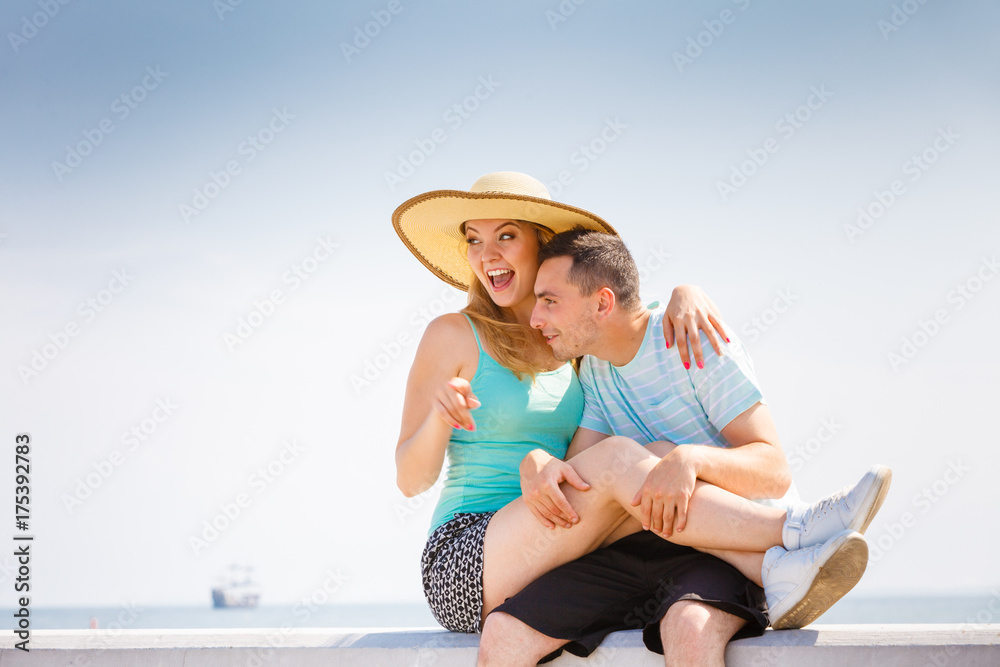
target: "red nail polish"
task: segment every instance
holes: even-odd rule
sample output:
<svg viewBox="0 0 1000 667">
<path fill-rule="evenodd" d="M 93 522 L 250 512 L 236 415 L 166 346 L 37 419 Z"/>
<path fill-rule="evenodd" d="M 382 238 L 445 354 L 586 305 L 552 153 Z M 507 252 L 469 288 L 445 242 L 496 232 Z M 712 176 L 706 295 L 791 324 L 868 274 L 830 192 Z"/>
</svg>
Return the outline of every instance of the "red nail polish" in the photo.
<svg viewBox="0 0 1000 667">
<path fill-rule="evenodd" d="M 690 368 L 690 363 L 688 362 L 684 362 L 684 365 L 685 369 L 689 370 Z"/>
<path fill-rule="evenodd" d="M 703 362 L 699 360 L 697 363 L 697 365 L 699 369 L 703 369 L 704 367 L 704 366 Z"/>
<path fill-rule="evenodd" d="M 729 343 L 731 342 L 729 338 L 726 338 L 726 342 Z"/>
<path fill-rule="evenodd" d="M 671 343 L 669 342 L 670 341 L 666 342 L 666 347 L 668 350 L 671 346 Z"/>
</svg>

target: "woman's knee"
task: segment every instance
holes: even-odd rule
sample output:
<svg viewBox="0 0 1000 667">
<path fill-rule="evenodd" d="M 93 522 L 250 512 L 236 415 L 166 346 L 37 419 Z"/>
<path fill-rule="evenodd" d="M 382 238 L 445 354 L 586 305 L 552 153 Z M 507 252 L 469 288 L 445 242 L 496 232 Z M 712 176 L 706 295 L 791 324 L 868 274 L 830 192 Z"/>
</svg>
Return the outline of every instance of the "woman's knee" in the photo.
<svg viewBox="0 0 1000 667">
<path fill-rule="evenodd" d="M 668 441 L 656 441 L 646 445 L 646 449 L 658 457 L 663 458 L 677 447 L 677 445 Z"/>
<path fill-rule="evenodd" d="M 589 465 L 599 466 L 618 465 L 619 467 L 633 465 L 638 460 L 649 455 L 645 448 L 634 440 L 623 436 L 610 436 L 571 458 L 570 462 L 584 462 Z"/>
<path fill-rule="evenodd" d="M 652 456 L 644 447 L 630 438 L 622 436 L 610 436 L 573 457 L 569 462 L 590 484 L 598 483 L 608 487 L 619 476 L 633 470 L 638 464 Z"/>
</svg>

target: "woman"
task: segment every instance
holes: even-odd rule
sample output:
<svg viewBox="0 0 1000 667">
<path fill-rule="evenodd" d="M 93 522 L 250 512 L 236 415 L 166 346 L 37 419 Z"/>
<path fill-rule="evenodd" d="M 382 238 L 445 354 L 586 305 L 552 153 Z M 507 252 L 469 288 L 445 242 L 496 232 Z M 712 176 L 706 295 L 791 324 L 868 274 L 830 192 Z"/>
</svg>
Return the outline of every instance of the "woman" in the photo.
<svg viewBox="0 0 1000 667">
<path fill-rule="evenodd" d="M 408 381 L 396 458 L 398 486 L 407 497 L 426 491 L 437 480 L 447 452 L 450 465 L 422 560 L 423 585 L 432 611 L 441 624 L 452 631 L 477 632 L 490 611 L 540 575 L 639 528 L 631 498 L 657 458 L 631 441 L 615 437 L 578 455 L 571 462 L 581 478 L 598 479 L 600 472 L 627 451 L 628 472 L 588 491 L 583 479 L 569 479 L 567 494 L 581 521 L 568 530 L 547 530 L 520 499 L 519 463 L 528 452 L 539 448 L 562 459 L 582 413 L 583 397 L 573 366 L 556 361 L 541 335 L 528 325 L 535 301 L 534 286 L 538 249 L 553 233 L 579 226 L 615 234 L 610 225 L 586 211 L 551 201 L 543 185 L 527 176 L 505 172 L 481 177 L 470 191 L 435 191 L 410 199 L 395 211 L 392 221 L 401 238 L 424 265 L 448 283 L 469 291 L 469 306 L 460 313 L 441 316 L 429 324 L 419 346 Z M 761 578 L 759 554 L 781 543 L 785 511 L 752 503 L 719 488 L 698 483 L 683 536 L 677 533 L 669 540 L 718 554 L 760 585 Z M 690 311 L 692 294 L 681 292 L 669 311 Z M 699 322 L 713 321 L 710 306 L 699 307 Z M 686 324 L 678 332 L 679 339 L 689 331 Z M 735 521 L 746 530 L 731 531 Z"/>
</svg>

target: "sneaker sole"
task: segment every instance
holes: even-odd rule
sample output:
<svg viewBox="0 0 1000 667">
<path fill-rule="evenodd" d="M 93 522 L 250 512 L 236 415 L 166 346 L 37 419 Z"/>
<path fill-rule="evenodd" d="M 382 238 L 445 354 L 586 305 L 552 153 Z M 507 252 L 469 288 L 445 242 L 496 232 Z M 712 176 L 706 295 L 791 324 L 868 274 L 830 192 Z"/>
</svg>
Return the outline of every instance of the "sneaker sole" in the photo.
<svg viewBox="0 0 1000 667">
<path fill-rule="evenodd" d="M 835 548 L 834 553 L 822 564 L 801 600 L 779 618 L 771 622 L 774 630 L 800 628 L 808 625 L 824 613 L 854 587 L 864 573 L 868 562 L 868 547 L 863 537 L 855 532 L 845 536 Z"/>
<path fill-rule="evenodd" d="M 848 528 L 862 534 L 866 531 L 874 517 L 881 507 L 886 497 L 891 483 L 892 475 L 891 469 L 885 466 L 880 465 L 872 468 L 871 472 L 875 472 L 876 480 L 868 495 L 862 503 L 862 507 L 868 504 L 868 510 L 860 513 L 856 518 L 860 520 L 860 525 L 850 525 Z"/>
</svg>

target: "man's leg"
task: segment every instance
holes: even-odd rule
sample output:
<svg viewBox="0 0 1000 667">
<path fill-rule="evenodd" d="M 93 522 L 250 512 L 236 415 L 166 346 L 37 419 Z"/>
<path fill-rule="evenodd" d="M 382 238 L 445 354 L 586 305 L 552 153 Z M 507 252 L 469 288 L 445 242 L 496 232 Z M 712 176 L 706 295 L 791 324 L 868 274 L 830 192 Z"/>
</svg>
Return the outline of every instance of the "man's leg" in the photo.
<svg viewBox="0 0 1000 667">
<path fill-rule="evenodd" d="M 642 531 L 549 572 L 506 601 L 487 618 L 482 637 L 480 664 L 528 665 L 562 648 L 577 656 L 590 655 L 610 632 L 643 628 L 643 641 L 652 652 L 664 653 L 663 630 L 669 628 L 668 647 L 677 645 L 672 655 L 675 663 L 684 664 L 685 656 L 721 656 L 729 639 L 737 632 L 750 636 L 763 632 L 768 623 L 763 591 L 749 582 L 735 568 L 709 555 L 665 541 L 650 533 Z M 738 622 L 731 624 L 730 614 L 710 614 L 716 606 L 731 613 Z"/>
<path fill-rule="evenodd" d="M 477 664 L 483 667 L 488 666 L 534 666 L 545 656 L 564 645 L 567 641 L 546 636 L 514 617 L 500 611 L 490 614 L 483 627 Z"/>
<path fill-rule="evenodd" d="M 719 667 L 725 667 L 724 654 L 727 643 L 748 621 L 706 604 L 688 600 L 682 600 L 673 604 L 660 622 L 660 635 L 663 646 L 665 663 L 668 667 L 693 665 Z"/>
</svg>

